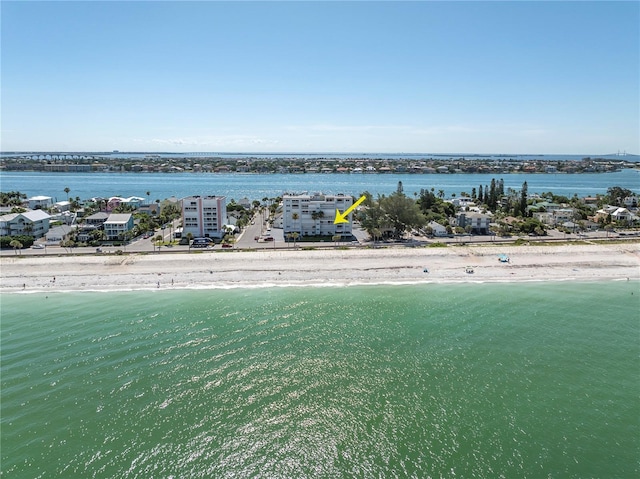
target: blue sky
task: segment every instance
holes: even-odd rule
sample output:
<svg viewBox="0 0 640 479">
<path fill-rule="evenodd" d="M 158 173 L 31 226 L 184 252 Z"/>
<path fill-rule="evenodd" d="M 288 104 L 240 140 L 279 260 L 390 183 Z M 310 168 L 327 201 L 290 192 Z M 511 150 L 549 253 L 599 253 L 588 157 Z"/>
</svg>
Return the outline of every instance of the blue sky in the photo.
<svg viewBox="0 0 640 479">
<path fill-rule="evenodd" d="M 326 152 L 535 153 L 603 154 L 624 150 L 640 154 L 640 3 L 628 2 L 197 2 L 29 2 L 1 1 L 1 148 L 5 151 L 111 151 Z"/>
</svg>

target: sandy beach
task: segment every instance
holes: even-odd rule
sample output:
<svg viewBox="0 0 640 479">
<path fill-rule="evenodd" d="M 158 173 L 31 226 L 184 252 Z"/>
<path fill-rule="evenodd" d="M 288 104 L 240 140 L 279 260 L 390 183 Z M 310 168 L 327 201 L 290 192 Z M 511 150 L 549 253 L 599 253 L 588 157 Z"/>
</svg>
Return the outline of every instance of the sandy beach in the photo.
<svg viewBox="0 0 640 479">
<path fill-rule="evenodd" d="M 197 288 L 259 287 L 283 286 L 423 283 L 436 282 L 480 282 L 631 280 L 640 280 L 640 243 L 619 244 L 511 246 L 463 246 L 440 248 L 389 248 L 349 250 L 296 250 L 209 252 L 182 254 L 168 253 L 150 254 L 72 256 L 17 256 L 0 258 L 0 292 L 75 291 L 81 290 L 96 291 Z M 509 258 L 508 262 L 499 261 L 501 254 Z"/>
</svg>

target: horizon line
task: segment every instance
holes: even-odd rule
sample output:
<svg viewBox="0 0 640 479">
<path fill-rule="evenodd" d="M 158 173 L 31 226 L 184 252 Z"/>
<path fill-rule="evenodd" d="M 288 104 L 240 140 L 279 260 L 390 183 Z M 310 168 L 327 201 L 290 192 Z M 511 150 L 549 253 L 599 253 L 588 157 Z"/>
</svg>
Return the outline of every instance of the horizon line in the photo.
<svg viewBox="0 0 640 479">
<path fill-rule="evenodd" d="M 57 153 L 66 154 L 81 153 L 104 154 L 177 154 L 181 155 L 196 154 L 241 155 L 344 155 L 399 155 L 464 156 L 618 156 L 622 157 L 627 156 L 639 156 L 638 154 L 625 152 L 597 153 L 501 153 L 494 152 L 490 153 L 476 152 L 444 152 L 440 153 L 434 152 L 353 152 L 349 151 L 337 152 L 330 152 L 314 151 L 310 152 L 292 151 L 265 152 L 257 151 L 142 151 L 135 151 L 113 150 L 109 151 L 91 150 L 14 150 L 8 151 L 0 150 L 0 155 L 17 154 L 46 154 Z"/>
</svg>

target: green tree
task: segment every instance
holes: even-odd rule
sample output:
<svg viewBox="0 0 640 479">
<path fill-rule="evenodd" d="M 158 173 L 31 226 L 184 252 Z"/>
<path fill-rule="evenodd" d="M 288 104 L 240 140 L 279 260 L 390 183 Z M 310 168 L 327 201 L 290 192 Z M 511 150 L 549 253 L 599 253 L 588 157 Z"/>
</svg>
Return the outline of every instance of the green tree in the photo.
<svg viewBox="0 0 640 479">
<path fill-rule="evenodd" d="M 64 191 L 67 195 L 67 201 L 69 201 L 69 196 L 70 188 L 65 186 Z"/>
<path fill-rule="evenodd" d="M 525 181 L 522 186 L 520 197 L 519 208 L 519 212 L 522 217 L 525 217 L 527 214 L 527 207 L 528 187 L 527 182 Z"/>
<path fill-rule="evenodd" d="M 369 203 L 366 207 L 362 208 L 358 215 L 362 227 L 373 239 L 381 237 L 381 230 L 385 229 L 389 226 L 390 222 L 381 206 L 381 201 L 384 196 L 379 196 L 377 202 L 369 197 L 366 198 L 370 199 Z M 367 204 L 366 200 L 363 204 Z"/>
<path fill-rule="evenodd" d="M 407 230 L 423 226 L 426 222 L 424 217 L 420 211 L 418 204 L 412 199 L 407 197 L 402 193 L 395 192 L 389 196 L 382 198 L 380 202 L 382 209 L 390 221 L 396 235 L 401 235 Z"/>
<path fill-rule="evenodd" d="M 8 192 L 0 192 L 0 206 L 22 206 L 23 200 L 27 198 L 27 195 L 16 191 L 12 191 Z"/>
<path fill-rule="evenodd" d="M 490 185 L 488 200 L 486 197 L 485 200 L 490 210 L 495 211 L 497 204 L 497 195 L 496 182 L 494 178 L 492 178 Z"/>
<path fill-rule="evenodd" d="M 634 194 L 631 190 L 618 186 L 614 186 L 607 189 L 607 199 L 609 204 L 617 206 L 623 206 L 624 199 L 627 197 L 634 196 Z"/>
</svg>

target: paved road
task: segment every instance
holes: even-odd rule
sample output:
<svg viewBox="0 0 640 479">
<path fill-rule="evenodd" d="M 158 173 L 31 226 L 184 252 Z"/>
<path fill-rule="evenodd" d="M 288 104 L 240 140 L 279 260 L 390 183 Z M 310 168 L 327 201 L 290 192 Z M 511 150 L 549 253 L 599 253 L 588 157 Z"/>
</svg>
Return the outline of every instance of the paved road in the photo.
<svg viewBox="0 0 640 479">
<path fill-rule="evenodd" d="M 293 248 L 293 243 L 285 243 L 282 229 L 273 228 L 267 231 L 267 225 L 263 224 L 259 214 L 253 225 L 249 225 L 239 236 L 232 249 L 284 249 Z M 409 246 L 421 246 L 436 242 L 449 244 L 494 243 L 511 243 L 519 237 L 502 237 L 489 235 L 483 236 L 461 235 L 451 238 L 447 237 L 439 238 L 412 237 L 403 242 L 398 242 L 394 244 Z M 560 241 L 577 241 L 595 239 L 623 239 L 636 240 L 640 239 L 640 233 L 631 231 L 627 232 L 608 233 L 603 231 L 589 232 L 583 235 L 561 233 L 555 230 L 550 230 L 547 237 L 521 237 L 532 243 L 551 240 Z M 152 241 L 153 237 L 163 233 L 160 229 L 152 237 L 147 239 L 139 238 L 127 245 L 121 246 L 106 246 L 101 248 L 103 253 L 114 253 L 118 250 L 128 253 L 138 253 L 142 252 L 160 254 L 167 252 L 187 252 L 191 249 L 186 245 L 181 245 L 156 247 Z M 95 247 L 76 247 L 68 249 L 57 246 L 47 246 L 43 249 L 22 249 L 18 254 L 27 255 L 93 254 L 97 254 Z M 339 243 L 338 246 L 346 245 L 353 246 L 370 246 L 375 245 L 368 240 L 368 235 L 354 223 L 353 233 L 359 243 Z M 327 248 L 336 246 L 331 241 L 317 243 L 297 242 L 297 248 L 306 247 Z M 272 242 L 256 241 L 254 237 L 269 234 L 276 240 Z M 9 256 L 17 254 L 11 249 L 0 250 L 0 255 Z M 171 230 L 167 227 L 164 232 L 165 241 L 170 241 Z M 220 244 L 208 249 L 219 250 L 223 249 Z M 390 245 L 395 243 L 377 242 L 377 245 Z"/>
</svg>

